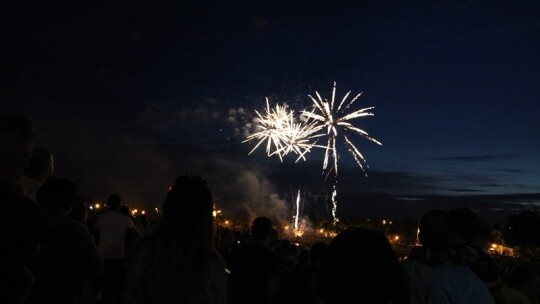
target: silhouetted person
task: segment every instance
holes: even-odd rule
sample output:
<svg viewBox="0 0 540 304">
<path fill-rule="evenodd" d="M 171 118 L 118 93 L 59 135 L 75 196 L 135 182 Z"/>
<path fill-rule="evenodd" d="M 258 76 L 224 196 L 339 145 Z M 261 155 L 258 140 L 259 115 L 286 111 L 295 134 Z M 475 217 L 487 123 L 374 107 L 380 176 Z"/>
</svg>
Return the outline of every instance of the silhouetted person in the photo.
<svg viewBox="0 0 540 304">
<path fill-rule="evenodd" d="M 121 303 L 124 296 L 125 278 L 127 269 L 126 260 L 126 234 L 131 233 L 138 235 L 138 232 L 131 218 L 120 213 L 121 199 L 117 193 L 109 195 L 107 203 L 108 209 L 99 215 L 97 219 L 98 249 L 104 260 L 105 266 L 102 276 L 97 279 L 101 281 L 102 294 L 104 303 Z"/>
<path fill-rule="evenodd" d="M 227 297 L 227 281 L 225 263 L 219 254 L 213 248 L 214 232 L 212 211 L 213 207 L 213 198 L 205 180 L 195 176 L 179 176 L 170 189 L 163 205 L 161 218 L 156 231 L 148 236 L 142 239 L 136 252 L 134 263 L 128 275 L 127 290 L 130 303 L 159 304 L 179 303 L 194 304 L 215 304 L 226 303 Z"/>
<path fill-rule="evenodd" d="M 40 188 L 37 193 L 38 202 L 45 212 L 45 227 L 39 253 L 31 268 L 35 276 L 35 284 L 28 299 L 27 303 L 85 303 L 86 286 L 90 279 L 98 275 L 103 270 L 103 261 L 98 251 L 93 238 L 82 224 L 70 218 L 68 214 L 77 200 L 76 186 L 68 179 L 51 177 Z"/>
<path fill-rule="evenodd" d="M 118 212 L 119 212 L 124 215 L 131 218 L 130 209 L 129 205 L 125 204 L 123 204 L 119 207 Z"/>
<path fill-rule="evenodd" d="M 127 267 L 129 267 L 131 259 L 132 254 L 135 246 L 137 242 L 142 235 L 140 230 L 136 223 L 136 218 L 131 214 L 131 210 L 130 206 L 126 204 L 122 204 L 118 210 L 119 213 L 128 217 L 133 221 L 136 229 L 129 229 L 126 231 L 125 242 L 125 258 Z"/>
<path fill-rule="evenodd" d="M 387 304 L 410 303 L 410 296 L 408 288 L 406 275 L 387 239 L 380 233 L 357 227 L 353 227 L 345 230 L 337 235 L 332 241 L 328 247 L 326 254 L 323 258 L 317 284 L 317 290 L 325 304 L 358 303 Z"/>
<path fill-rule="evenodd" d="M 455 304 L 476 303 L 493 303 L 493 298 L 486 286 L 468 267 L 451 263 L 449 259 L 451 255 L 449 249 L 457 239 L 457 235 L 454 225 L 447 213 L 441 210 L 430 210 L 420 217 L 418 228 L 418 240 L 421 246 L 413 248 L 407 259 L 403 263 L 409 278 L 413 303 L 451 303 Z"/>
<path fill-rule="evenodd" d="M 287 272 L 291 271 L 293 267 L 297 264 L 297 256 L 298 250 L 296 246 L 291 242 L 287 240 L 281 240 L 278 245 L 274 248 L 274 252 L 278 258 L 278 262 L 283 270 Z"/>
<path fill-rule="evenodd" d="M 140 214 L 135 221 L 135 224 L 137 228 L 141 235 L 141 236 L 145 236 L 151 233 L 152 231 L 151 227 L 150 226 L 150 220 L 147 214 Z"/>
<path fill-rule="evenodd" d="M 312 286 L 313 282 L 313 273 L 309 263 L 309 252 L 306 248 L 299 251 L 298 259 L 298 263 L 293 266 L 286 285 L 288 290 L 287 294 L 288 301 L 291 303 L 313 303 L 314 299 L 313 294 L 313 290 Z"/>
<path fill-rule="evenodd" d="M 326 243 L 322 242 L 317 242 L 311 246 L 309 254 L 309 263 L 311 268 L 315 271 L 317 271 L 320 267 L 322 261 L 328 249 L 328 245 Z"/>
<path fill-rule="evenodd" d="M 0 116 L 0 241 L 2 245 L 0 252 L 0 303 L 22 303 L 27 296 L 33 284 L 34 279 L 28 268 L 38 252 L 43 222 L 43 214 L 37 205 L 30 200 L 25 198 L 24 190 L 16 182 L 30 158 L 33 144 L 33 130 L 30 122 L 23 118 L 10 116 Z"/>
<path fill-rule="evenodd" d="M 289 277 L 287 285 L 289 302 L 292 303 L 308 303 L 310 304 L 315 302 L 316 296 L 315 287 L 316 277 L 319 272 L 321 262 L 326 253 L 328 246 L 325 242 L 317 242 L 311 246 L 310 251 L 304 250 L 300 251 L 300 255 L 298 260 L 298 264 L 293 270 Z"/>
<path fill-rule="evenodd" d="M 281 275 L 277 257 L 269 246 L 272 227 L 270 220 L 265 217 L 258 217 L 253 222 L 251 228 L 251 242 L 240 247 L 238 250 L 234 259 L 234 268 L 231 274 L 231 287 L 230 302 L 234 304 L 255 303 L 276 303 L 278 300 L 278 288 L 281 280 L 280 275 Z"/>
<path fill-rule="evenodd" d="M 88 206 L 85 204 L 79 196 L 76 201 L 72 206 L 70 211 L 67 215 L 74 220 L 79 223 L 88 230 Z"/>
<path fill-rule="evenodd" d="M 26 196 L 37 203 L 36 194 L 41 185 L 46 182 L 48 178 L 52 176 L 54 172 L 54 161 L 53 156 L 47 149 L 33 149 L 29 163 L 24 170 L 24 174 L 19 178 L 18 183 L 22 186 L 26 193 Z"/>
<path fill-rule="evenodd" d="M 499 286 L 499 278 L 501 271 L 496 265 L 486 249 L 476 243 L 482 224 L 480 217 L 469 208 L 465 207 L 461 207 L 449 211 L 448 214 L 457 232 L 457 240 L 453 243 L 451 247 L 449 260 L 455 264 L 468 266 L 486 285 L 493 293 Z"/>
<path fill-rule="evenodd" d="M 530 267 L 523 265 L 518 265 L 509 269 L 505 277 L 505 287 L 502 288 L 501 292 L 501 296 L 504 304 L 527 304 L 538 303 L 540 292 L 540 282 L 539 275 Z"/>
</svg>

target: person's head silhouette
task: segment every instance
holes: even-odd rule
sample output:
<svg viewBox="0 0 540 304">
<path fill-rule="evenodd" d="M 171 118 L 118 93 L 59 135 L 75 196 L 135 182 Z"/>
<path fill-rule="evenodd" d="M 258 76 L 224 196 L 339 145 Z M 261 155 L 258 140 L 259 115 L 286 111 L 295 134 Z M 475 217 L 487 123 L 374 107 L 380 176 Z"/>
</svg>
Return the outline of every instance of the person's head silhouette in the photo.
<svg viewBox="0 0 540 304">
<path fill-rule="evenodd" d="M 418 224 L 418 240 L 421 245 L 425 247 L 443 247 L 449 245 L 456 237 L 456 233 L 452 222 L 446 211 L 435 209 L 422 214 Z"/>
<path fill-rule="evenodd" d="M 30 159 L 33 143 L 33 129 L 30 122 L 24 118 L 12 116 L 0 116 L 0 181 L 7 182 L 14 182 L 20 175 Z"/>
<path fill-rule="evenodd" d="M 32 151 L 30 160 L 24 170 L 26 176 L 42 183 L 46 182 L 47 179 L 53 175 L 54 171 L 54 159 L 52 154 L 46 149 L 39 148 L 37 149 L 33 149 Z"/>
<path fill-rule="evenodd" d="M 108 208 L 112 209 L 113 210 L 117 210 L 120 208 L 121 204 L 121 199 L 120 195 L 116 194 L 110 194 L 108 197 L 107 204 Z"/>
<path fill-rule="evenodd" d="M 320 280 L 318 289 L 326 303 L 350 303 L 350 299 L 358 298 L 367 303 L 409 303 L 409 296 L 406 275 L 386 237 L 380 233 L 359 227 L 351 227 L 338 234 L 332 241 L 328 247 L 320 265 Z"/>
<path fill-rule="evenodd" d="M 67 179 L 63 178 L 51 177 L 40 188 L 37 193 L 37 198 L 38 202 L 43 209 L 47 211 L 60 211 L 67 214 L 78 199 L 76 185 Z"/>
</svg>

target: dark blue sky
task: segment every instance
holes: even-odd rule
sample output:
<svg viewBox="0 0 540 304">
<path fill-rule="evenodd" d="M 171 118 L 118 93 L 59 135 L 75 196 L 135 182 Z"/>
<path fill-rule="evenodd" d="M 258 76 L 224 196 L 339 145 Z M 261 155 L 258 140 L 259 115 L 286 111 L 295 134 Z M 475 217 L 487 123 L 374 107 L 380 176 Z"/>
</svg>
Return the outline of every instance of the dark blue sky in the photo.
<svg viewBox="0 0 540 304">
<path fill-rule="evenodd" d="M 265 96 L 298 109 L 310 105 L 307 96 L 317 90 L 328 97 L 336 80 L 339 97 L 349 90 L 364 93 L 356 106 L 375 106 L 375 117 L 358 120 L 359 125 L 385 144 L 381 148 L 359 137 L 355 141 L 371 165 L 367 180 L 345 152 L 341 160 L 340 186 L 344 193 L 427 194 L 457 195 L 470 194 L 540 193 L 540 6 L 534 1 L 510 1 L 496 4 L 486 1 L 415 1 L 415 5 L 396 1 L 200 1 L 151 6 L 142 1 L 66 3 L 59 4 L 25 3 L 3 4 L 2 112 L 28 116 L 36 125 L 38 146 L 51 148 L 57 159 L 57 174 L 73 178 L 92 197 L 101 197 L 113 191 L 122 192 L 129 201 L 160 202 L 164 186 L 178 174 L 190 171 L 208 176 L 215 185 L 234 180 L 229 186 L 216 186 L 223 201 L 235 187 L 243 187 L 242 173 L 258 180 L 257 191 L 281 193 L 278 184 L 312 185 L 316 193 L 321 185 L 322 153 L 310 153 L 307 163 L 292 165 L 293 159 L 266 159 L 262 150 L 249 157 L 250 145 L 242 143 L 241 129 L 248 116 L 263 108 Z"/>
</svg>

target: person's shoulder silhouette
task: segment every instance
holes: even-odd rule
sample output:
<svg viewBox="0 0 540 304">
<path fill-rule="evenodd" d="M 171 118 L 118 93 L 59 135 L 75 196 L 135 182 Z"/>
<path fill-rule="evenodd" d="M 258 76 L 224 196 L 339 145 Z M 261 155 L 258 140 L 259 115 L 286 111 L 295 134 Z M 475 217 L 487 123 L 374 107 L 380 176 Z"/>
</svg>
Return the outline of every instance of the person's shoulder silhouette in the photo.
<svg viewBox="0 0 540 304">
<path fill-rule="evenodd" d="M 4 303 L 21 302 L 26 298 L 33 284 L 33 277 L 28 268 L 37 255 L 43 227 L 43 214 L 36 204 L 25 198 L 24 190 L 16 182 L 30 158 L 33 144 L 34 133 L 32 125 L 26 118 L 5 115 L 0 117 L 0 203 L 2 207 L 0 214 L 0 239 L 3 244 L 0 254 L 0 302 Z"/>
<path fill-rule="evenodd" d="M 31 293 L 27 303 L 60 302 L 61 303 L 82 302 L 85 296 L 85 290 L 87 282 L 102 270 L 103 262 L 92 237 L 85 227 L 68 215 L 74 204 L 78 202 L 77 190 L 75 184 L 69 180 L 64 178 L 51 177 L 41 186 L 37 193 L 38 202 L 45 212 L 45 227 L 40 252 L 32 266 L 36 279 L 36 283 Z"/>
<path fill-rule="evenodd" d="M 412 296 L 414 301 L 433 303 L 438 303 L 444 299 L 453 303 L 493 303 L 493 298 L 486 286 L 472 271 L 469 267 L 451 263 L 451 247 L 458 238 L 456 228 L 449 215 L 446 211 L 434 209 L 428 211 L 421 216 L 418 225 L 418 241 L 422 245 L 413 249 L 403 264 L 409 278 Z"/>
<path fill-rule="evenodd" d="M 358 227 L 351 227 L 341 232 L 334 238 L 328 247 L 320 265 L 319 278 L 317 289 L 325 303 L 348 303 L 350 298 L 358 298 L 360 302 L 371 303 L 410 303 L 410 299 L 406 275 L 386 237 L 378 232 Z"/>
<path fill-rule="evenodd" d="M 280 274 L 280 266 L 278 262 L 278 258 L 272 249 L 270 248 L 272 232 L 272 222 L 266 217 L 258 217 L 253 220 L 250 231 L 251 235 L 251 240 L 239 248 L 234 259 L 234 268 L 231 274 L 231 303 L 267 303 L 277 296 L 276 287 Z"/>
</svg>

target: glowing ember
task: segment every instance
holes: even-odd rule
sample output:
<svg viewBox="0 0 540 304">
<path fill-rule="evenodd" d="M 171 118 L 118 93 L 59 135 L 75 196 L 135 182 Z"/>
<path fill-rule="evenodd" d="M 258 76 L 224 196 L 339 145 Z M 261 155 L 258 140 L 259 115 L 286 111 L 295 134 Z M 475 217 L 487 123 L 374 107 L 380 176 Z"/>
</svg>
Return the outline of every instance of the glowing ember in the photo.
<svg viewBox="0 0 540 304">
<path fill-rule="evenodd" d="M 302 237 L 304 234 L 304 230 L 302 229 L 295 229 L 294 231 L 294 235 L 297 237 Z"/>
</svg>

